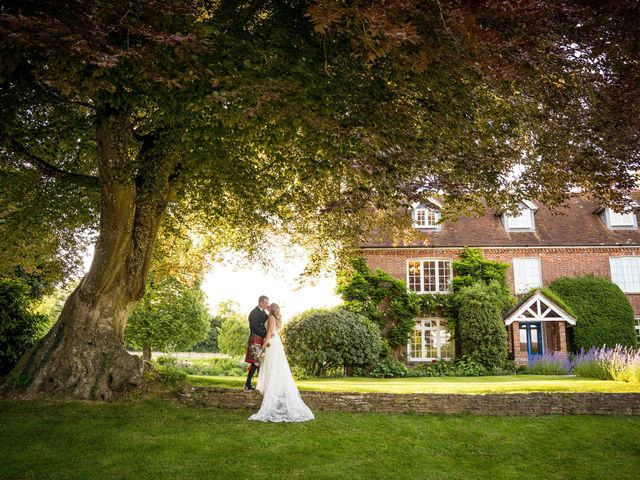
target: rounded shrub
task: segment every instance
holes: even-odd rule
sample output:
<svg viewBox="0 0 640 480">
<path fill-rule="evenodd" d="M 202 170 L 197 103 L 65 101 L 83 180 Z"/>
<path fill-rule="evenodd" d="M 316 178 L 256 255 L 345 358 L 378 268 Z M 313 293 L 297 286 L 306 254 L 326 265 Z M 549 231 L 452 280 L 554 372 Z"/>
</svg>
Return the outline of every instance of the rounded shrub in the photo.
<svg viewBox="0 0 640 480">
<path fill-rule="evenodd" d="M 567 303 L 576 317 L 577 322 L 574 328 L 574 350 L 578 351 L 582 349 L 588 350 L 592 347 L 613 346 L 617 344 L 632 347 L 638 346 L 634 325 L 634 317 L 633 310 L 627 298 L 617 285 L 605 278 L 589 275 L 576 277 L 565 277 L 557 279 L 550 284 L 549 288 Z"/>
<path fill-rule="evenodd" d="M 301 312 L 285 325 L 282 332 L 287 354 L 291 364 L 302 368 L 311 375 L 322 376 L 333 370 L 342 369 L 349 374 L 354 368 L 364 368 L 372 365 L 379 358 L 384 347 L 379 328 L 362 315 L 340 308 L 333 309 L 314 309 Z"/>
<path fill-rule="evenodd" d="M 503 294 L 499 284 L 495 281 L 488 284 L 481 282 L 477 282 L 471 285 L 461 288 L 457 294 L 458 315 L 457 324 L 461 355 L 480 364 L 487 369 L 502 367 L 507 360 L 508 346 L 508 338 L 501 312 L 503 304 Z"/>
</svg>

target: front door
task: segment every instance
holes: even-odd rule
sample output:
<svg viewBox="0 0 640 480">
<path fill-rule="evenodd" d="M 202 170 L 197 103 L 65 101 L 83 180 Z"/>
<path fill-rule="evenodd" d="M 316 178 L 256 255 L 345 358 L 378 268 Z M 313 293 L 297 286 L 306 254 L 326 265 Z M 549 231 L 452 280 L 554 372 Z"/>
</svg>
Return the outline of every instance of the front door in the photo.
<svg viewBox="0 0 640 480">
<path fill-rule="evenodd" d="M 531 365 L 532 360 L 543 353 L 542 336 L 542 324 L 539 322 L 528 322 L 524 323 L 520 323 L 519 329 L 520 343 L 520 351 L 528 351 L 529 363 Z"/>
</svg>

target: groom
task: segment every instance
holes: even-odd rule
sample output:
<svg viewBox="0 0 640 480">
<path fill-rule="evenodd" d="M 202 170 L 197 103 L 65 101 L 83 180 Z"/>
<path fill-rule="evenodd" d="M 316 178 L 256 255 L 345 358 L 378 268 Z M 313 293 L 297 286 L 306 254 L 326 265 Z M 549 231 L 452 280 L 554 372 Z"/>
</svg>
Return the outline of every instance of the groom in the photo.
<svg viewBox="0 0 640 480">
<path fill-rule="evenodd" d="M 269 298 L 263 295 L 258 298 L 258 306 L 253 309 L 249 315 L 250 333 L 247 351 L 245 357 L 245 362 L 250 363 L 250 366 L 244 389 L 245 391 L 256 390 L 251 385 L 251 381 L 255 373 L 259 368 L 251 350 L 251 345 L 262 345 L 267 334 L 266 323 L 268 316 L 267 309 L 269 305 Z"/>
</svg>

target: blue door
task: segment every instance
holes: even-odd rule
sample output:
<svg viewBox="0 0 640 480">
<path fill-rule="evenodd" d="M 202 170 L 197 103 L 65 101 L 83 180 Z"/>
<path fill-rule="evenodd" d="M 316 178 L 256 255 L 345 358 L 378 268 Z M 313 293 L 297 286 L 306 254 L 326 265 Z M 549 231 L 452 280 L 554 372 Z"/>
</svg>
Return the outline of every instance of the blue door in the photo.
<svg viewBox="0 0 640 480">
<path fill-rule="evenodd" d="M 542 326 L 540 322 L 528 322 L 524 323 L 520 323 L 519 327 L 520 347 L 520 351 L 526 350 L 528 353 L 529 361 L 530 365 L 533 359 L 543 353 L 542 336 Z"/>
</svg>

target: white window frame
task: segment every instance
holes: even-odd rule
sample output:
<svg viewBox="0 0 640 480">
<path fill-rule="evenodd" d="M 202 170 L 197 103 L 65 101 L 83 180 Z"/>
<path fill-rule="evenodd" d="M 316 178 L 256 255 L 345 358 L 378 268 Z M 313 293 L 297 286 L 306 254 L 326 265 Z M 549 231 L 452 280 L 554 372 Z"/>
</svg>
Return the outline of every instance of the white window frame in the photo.
<svg viewBox="0 0 640 480">
<path fill-rule="evenodd" d="M 503 222 L 504 226 L 507 231 L 534 231 L 535 227 L 534 210 L 529 206 L 524 204 L 520 204 L 519 216 L 513 216 L 506 213 L 503 214 Z M 525 217 L 529 218 L 528 219 L 527 225 L 520 225 L 516 222 L 520 219 Z"/>
<path fill-rule="evenodd" d="M 614 230 L 618 229 L 622 230 L 627 229 L 637 229 L 637 218 L 635 212 L 621 213 L 614 212 L 611 208 L 606 208 L 604 212 L 604 218 L 608 228 Z M 627 221 L 622 220 L 627 216 Z"/>
<path fill-rule="evenodd" d="M 412 213 L 413 223 L 413 228 L 436 230 L 440 228 L 439 221 L 441 217 L 441 213 L 436 209 L 431 208 L 419 205 L 421 206 L 415 206 Z M 433 222 L 429 222 L 429 215 L 431 212 L 433 215 Z M 422 221 L 419 221 L 418 217 L 422 212 L 423 216 Z"/>
<path fill-rule="evenodd" d="M 628 278 L 632 273 L 633 267 L 627 263 L 625 265 L 625 260 L 629 261 L 633 259 L 636 263 L 636 272 L 640 272 L 640 256 L 614 256 L 609 258 L 610 262 L 610 274 L 612 282 L 619 286 L 624 293 L 640 293 L 640 282 L 636 282 L 637 286 L 633 287 L 629 286 Z M 619 262 L 619 267 L 615 264 Z M 640 273 L 635 274 L 640 276 Z"/>
<path fill-rule="evenodd" d="M 640 317 L 634 317 L 634 326 L 635 328 L 638 341 L 638 345 L 640 346 Z"/>
<path fill-rule="evenodd" d="M 533 288 L 539 288 L 543 286 L 542 277 L 541 261 L 540 257 L 517 257 L 512 259 L 512 264 L 514 280 L 514 290 L 516 294 L 526 293 Z M 537 282 L 533 282 L 529 283 L 529 276 L 533 277 L 535 275 L 530 275 L 528 268 L 532 265 L 536 265 L 537 271 Z M 519 284 L 518 280 L 518 272 L 521 267 L 525 270 L 521 273 L 524 275 L 525 283 L 523 284 Z"/>
<path fill-rule="evenodd" d="M 445 319 L 440 317 L 420 317 L 414 319 L 416 323 L 412 336 L 407 344 L 407 358 L 409 362 L 427 362 L 442 359 L 450 359 L 453 357 L 442 357 L 442 347 L 446 344 L 454 341 L 450 333 L 442 324 Z M 436 357 L 426 356 L 426 345 L 425 338 L 426 332 L 431 332 L 436 331 L 435 340 Z M 421 356 L 417 357 L 412 356 L 412 344 L 416 331 L 420 331 L 421 344 L 420 345 Z M 432 322 L 436 322 L 436 327 L 425 326 L 425 322 Z M 446 341 L 442 341 L 446 338 Z"/>
<path fill-rule="evenodd" d="M 448 258 L 419 258 L 415 259 L 407 259 L 406 264 L 406 282 L 407 290 L 419 294 L 447 294 L 451 292 L 451 282 L 453 278 L 452 259 Z M 436 262 L 436 272 L 435 276 L 436 286 L 436 290 L 431 291 L 425 290 L 424 281 L 424 262 Z M 420 262 L 420 290 L 411 290 L 409 263 Z M 449 280 L 450 278 L 448 290 L 442 290 L 440 287 L 440 262 L 448 262 Z"/>
</svg>

